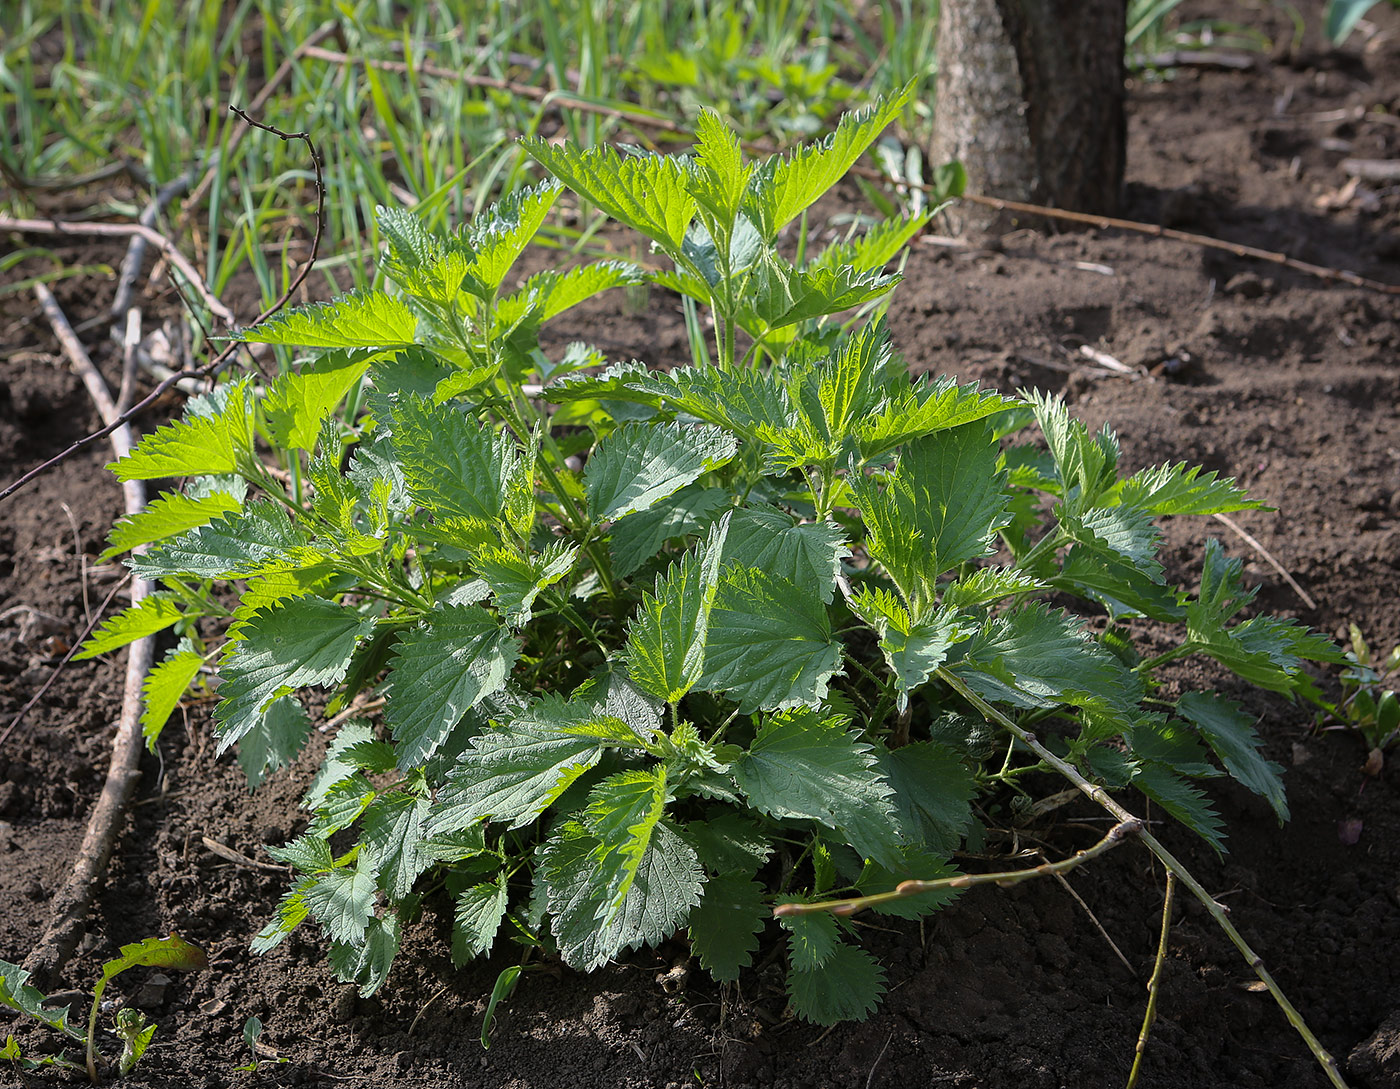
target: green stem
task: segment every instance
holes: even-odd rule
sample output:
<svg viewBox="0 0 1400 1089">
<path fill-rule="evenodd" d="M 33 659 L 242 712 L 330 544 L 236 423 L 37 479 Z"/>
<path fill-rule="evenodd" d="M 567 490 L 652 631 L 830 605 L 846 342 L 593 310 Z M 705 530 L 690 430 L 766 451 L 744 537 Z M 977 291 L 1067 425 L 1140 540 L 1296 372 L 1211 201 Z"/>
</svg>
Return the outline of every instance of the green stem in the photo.
<svg viewBox="0 0 1400 1089">
<path fill-rule="evenodd" d="M 1168 870 L 1167 875 L 1160 937 L 1152 974 L 1148 983 L 1149 996 L 1143 1022 L 1135 1048 L 1135 1056 L 1125 1089 L 1135 1089 L 1145 1048 L 1155 1019 L 1160 980 L 1165 957 L 1170 929 L 1176 879 L 1172 871 Z"/>
<path fill-rule="evenodd" d="M 1144 830 L 1138 834 L 1143 843 L 1192 893 L 1203 905 L 1216 923 L 1226 934 L 1273 997 L 1289 1022 L 1302 1038 L 1332 1084 L 1339 1089 L 1348 1089 L 1335 1060 L 1317 1039 L 1265 967 L 1262 959 L 1249 945 L 1227 917 L 1225 910 L 1178 860 L 1151 834 Z M 1091 784 L 1071 765 L 1053 753 L 1013 720 L 986 701 L 946 667 L 940 667 L 935 674 L 974 707 L 988 720 L 1008 730 L 1081 791 L 1121 821 L 1141 822 L 1119 804 L 1101 787 Z"/>
</svg>

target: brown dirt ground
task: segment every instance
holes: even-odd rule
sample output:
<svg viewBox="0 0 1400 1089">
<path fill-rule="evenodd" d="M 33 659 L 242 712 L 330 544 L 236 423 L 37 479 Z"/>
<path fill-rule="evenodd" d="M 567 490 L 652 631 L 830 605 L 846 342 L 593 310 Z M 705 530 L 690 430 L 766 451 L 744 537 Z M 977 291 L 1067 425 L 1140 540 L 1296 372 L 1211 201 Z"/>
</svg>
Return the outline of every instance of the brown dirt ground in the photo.
<svg viewBox="0 0 1400 1089">
<path fill-rule="evenodd" d="M 1130 1065 L 1159 923 L 1164 876 L 1141 848 L 1127 847 L 1070 876 L 1081 906 L 1055 881 L 973 892 L 922 927 L 868 931 L 890 972 L 890 994 L 871 1020 L 824 1031 L 785 1018 L 780 966 L 770 961 L 723 992 L 686 968 L 679 942 L 586 976 L 550 969 L 528 977 L 505 1009 L 489 1052 L 476 1042 L 486 995 L 507 956 L 453 972 L 441 906 L 430 902 L 380 995 L 364 1001 L 328 974 L 317 937 L 299 933 L 264 959 L 246 948 L 283 889 L 283 877 L 223 861 L 202 845 L 205 835 L 251 856 L 293 831 L 296 799 L 318 753 L 251 797 L 235 765 L 212 761 L 206 708 L 194 708 L 163 735 L 66 985 L 80 987 L 121 943 L 175 930 L 209 949 L 210 970 L 176 979 L 152 1010 L 161 1028 L 131 1086 L 339 1085 L 521 1089 L 949 1086 L 1030 1089 L 1122 1085 Z M 1317 599 L 1310 610 L 1255 553 L 1216 522 L 1171 523 L 1165 560 L 1188 583 L 1207 533 L 1247 560 L 1263 606 L 1332 633 L 1354 620 L 1383 649 L 1400 642 L 1400 612 L 1393 605 L 1400 561 L 1400 302 L 1385 296 L 1181 244 L 1118 231 L 1049 235 L 1022 231 L 994 252 L 917 246 L 890 318 L 910 365 L 1010 389 L 1028 385 L 1063 392 L 1084 420 L 1117 428 L 1128 469 L 1165 460 L 1197 462 L 1237 478 L 1279 510 L 1238 519 Z M 1400 12 L 1376 11 L 1382 35 L 1341 49 L 1278 53 L 1245 74 L 1192 70 L 1132 88 L 1128 215 L 1399 280 L 1400 190 L 1370 186 L 1345 194 L 1342 158 L 1400 158 Z M 1400 758 L 1367 782 L 1356 737 L 1312 731 L 1309 714 L 1270 696 L 1228 689 L 1257 713 L 1272 756 L 1285 764 L 1293 821 L 1281 831 L 1257 798 L 1227 786 L 1214 792 L 1229 821 L 1231 854 L 1222 862 L 1185 833 L 1161 832 L 1219 898 L 1354 1084 L 1400 1087 Z M 0 958 L 20 961 L 43 927 L 103 775 L 120 694 L 119 662 L 72 667 L 0 752 Z M 7 725 L 111 584 L 92 564 L 121 497 L 97 452 L 73 459 L 7 504 L 0 520 L 0 722 Z M 1209 918 L 1190 901 L 1178 909 L 1142 1087 L 1311 1087 L 1326 1084 L 1304 1046 Z M 25 295 L 0 303 L 0 479 L 9 480 L 82 434 L 94 416 Z M 626 314 L 616 298 L 590 308 L 561 337 L 593 340 L 610 353 L 669 362 L 685 351 L 675 300 L 656 296 L 646 314 Z M 1060 857 L 1097 839 L 1096 812 L 1075 804 L 1022 835 Z M 1149 368 L 1188 352 L 1191 364 L 1177 375 L 1135 380 L 1090 370 L 1079 344 Z M 241 1025 L 254 1014 L 287 1062 L 242 1075 Z M 1193 14 L 1221 11 L 1287 42 L 1291 27 L 1277 6 L 1196 4 Z M 112 285 L 68 281 L 59 296 L 75 322 L 107 305 Z M 119 248 L 73 248 L 74 259 L 118 262 Z M 5 1020 L 28 1051 L 44 1050 L 41 1033 Z M 131 999 L 145 980 L 137 969 L 112 988 Z M 1090 910 L 1134 967 L 1131 975 L 1090 920 Z M 1182 671 L 1182 683 L 1229 684 L 1218 676 Z M 1360 841 L 1345 845 L 1338 826 L 1360 820 Z M 105 343 L 95 349 L 109 376 L 118 362 Z"/>
</svg>

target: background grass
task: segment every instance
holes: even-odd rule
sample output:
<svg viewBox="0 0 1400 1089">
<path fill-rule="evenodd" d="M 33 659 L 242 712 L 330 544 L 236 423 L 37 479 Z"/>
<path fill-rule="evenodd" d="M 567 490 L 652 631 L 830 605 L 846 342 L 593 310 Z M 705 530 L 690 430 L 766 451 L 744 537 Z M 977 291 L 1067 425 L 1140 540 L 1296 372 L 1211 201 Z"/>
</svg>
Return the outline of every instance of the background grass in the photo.
<svg viewBox="0 0 1400 1089">
<path fill-rule="evenodd" d="M 516 136 L 535 134 L 667 148 L 703 105 L 720 110 L 748 141 L 777 148 L 824 131 L 839 113 L 913 79 L 913 104 L 876 154 L 893 176 L 918 178 L 933 112 L 937 0 L 340 0 L 10 0 L 0 34 L 1 208 L 8 213 L 135 218 L 141 207 L 115 197 L 103 171 L 126 164 L 144 194 L 186 175 L 194 192 L 172 202 L 160 227 L 192 255 L 216 295 L 251 274 L 264 304 L 281 294 L 307 251 L 316 200 L 305 146 L 246 128 L 227 106 L 248 104 L 282 66 L 287 71 L 256 116 L 269 125 L 313 134 L 324 158 L 327 222 L 317 275 L 359 287 L 378 247 L 372 209 L 379 204 L 415 207 L 435 227 L 466 221 L 480 206 L 537 178 L 538 172 L 516 149 Z M 1177 0 L 1132 0 L 1130 56 L 1182 45 L 1165 27 Z M 587 219 L 550 228 L 554 244 L 579 247 L 592 233 Z M 47 278 L 76 273 L 56 267 Z"/>
</svg>

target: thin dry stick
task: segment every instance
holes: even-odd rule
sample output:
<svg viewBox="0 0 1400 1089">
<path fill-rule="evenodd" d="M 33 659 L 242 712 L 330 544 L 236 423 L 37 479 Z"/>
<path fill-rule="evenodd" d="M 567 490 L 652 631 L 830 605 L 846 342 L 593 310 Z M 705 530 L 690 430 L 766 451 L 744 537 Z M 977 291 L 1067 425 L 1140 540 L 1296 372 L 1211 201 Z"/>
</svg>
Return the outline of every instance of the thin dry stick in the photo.
<svg viewBox="0 0 1400 1089">
<path fill-rule="evenodd" d="M 1165 894 L 1159 943 L 1152 973 L 1148 983 L 1148 1002 L 1139 1036 L 1135 1048 L 1135 1054 L 1126 1089 L 1135 1089 L 1143 1056 L 1155 1018 L 1160 981 L 1166 953 L 1171 924 L 1176 878 L 1172 870 L 1167 870 Z"/>
<path fill-rule="evenodd" d="M 148 636 L 129 645 L 121 711 L 106 780 L 88 821 L 84 837 L 70 876 L 51 901 L 52 916 L 48 927 L 25 960 L 25 968 L 51 985 L 76 947 L 95 893 L 103 877 L 140 774 L 142 686 L 153 662 L 155 639 Z M 42 283 L 33 288 L 72 366 L 80 376 L 101 416 L 110 423 L 118 418 L 117 409 L 104 380 L 81 345 L 51 292 Z M 145 509 L 145 482 L 137 480 L 123 482 L 124 508 L 129 515 Z M 118 459 L 129 454 L 134 443 L 129 427 L 120 424 L 112 429 L 112 447 Z M 151 584 L 136 577 L 131 583 L 131 603 L 138 604 L 151 589 Z"/>
<path fill-rule="evenodd" d="M 1348 1089 L 1335 1060 L 1317 1039 L 1268 971 L 1262 959 L 1249 945 L 1230 921 L 1225 910 L 1163 844 L 1144 829 L 1139 833 L 1140 839 L 1163 864 L 1203 905 L 1268 990 L 1288 1020 L 1306 1044 L 1332 1084 L 1339 1089 Z M 960 678 L 945 667 L 940 667 L 935 674 L 990 721 L 1002 726 L 1089 797 L 1121 821 L 1139 821 L 1102 788 L 1089 783 L 1077 769 L 1044 746 L 1035 736 L 977 694 Z"/>
<path fill-rule="evenodd" d="M 787 903 L 774 906 L 773 915 L 779 918 L 829 911 L 833 915 L 849 916 L 871 907 L 930 892 L 947 889 L 961 889 L 987 884 L 1008 887 L 1033 878 L 1064 874 L 1105 853 L 1128 838 L 1142 833 L 1142 821 L 1129 816 L 1122 819 L 1096 844 L 1062 860 L 1019 870 L 974 874 L 962 874 L 947 878 L 903 881 L 892 891 L 863 897 L 806 903 Z"/>
<path fill-rule="evenodd" d="M 0 230 L 26 234 L 32 234 L 125 237 L 139 236 L 160 250 L 193 287 L 207 308 L 228 325 L 235 325 L 235 318 L 231 311 L 214 296 L 187 258 L 177 249 L 173 242 L 152 228 L 139 223 L 133 224 L 26 219 L 0 215 Z"/>
<path fill-rule="evenodd" d="M 1281 253 L 1147 223 L 1051 208 L 976 194 L 965 194 L 960 199 L 999 210 L 1016 212 L 1084 224 L 1102 229 L 1121 229 L 1184 242 L 1199 246 L 1228 252 L 1235 256 L 1255 259 L 1279 265 L 1329 281 L 1337 281 L 1391 295 L 1400 295 L 1400 286 L 1370 279 L 1349 271 L 1321 266 L 1301 261 Z M 877 172 L 853 168 L 852 172 L 887 180 Z"/>
<path fill-rule="evenodd" d="M 275 91 L 294 70 L 298 61 L 312 48 L 336 30 L 336 23 L 328 20 L 320 26 L 289 56 L 282 62 L 248 105 L 248 113 L 256 113 L 262 109 Z M 218 162 L 214 161 L 209 165 L 199 183 L 183 203 L 180 219 L 182 223 L 186 221 L 193 207 L 198 204 L 207 193 L 218 174 Z M 239 146 L 247 132 L 248 128 L 238 128 L 232 133 L 227 146 L 217 154 L 227 157 L 232 155 Z"/>
<path fill-rule="evenodd" d="M 148 395 L 101 428 L 77 440 L 58 454 L 26 473 L 0 491 L 1 502 L 37 478 L 99 439 L 111 434 L 185 379 L 206 377 L 217 372 L 227 358 L 243 346 L 241 341 L 232 341 L 204 366 L 171 374 L 156 385 Z M 285 139 L 300 138 L 306 142 L 313 160 L 317 189 L 317 220 L 309 259 L 282 295 L 250 323 L 249 327 L 256 326 L 282 309 L 309 274 L 316 261 L 324 223 L 325 190 L 319 154 L 308 133 L 285 134 L 254 121 L 242 112 L 234 110 L 250 124 L 271 131 Z M 121 229 L 103 233 L 119 234 L 135 229 L 111 224 L 97 225 Z M 0 229 L 4 228 L 6 220 L 0 216 Z M 46 230 L 52 225 L 40 223 Z"/>
<path fill-rule="evenodd" d="M 1317 610 L 1317 605 L 1315 601 L 1261 543 L 1228 516 L 1217 512 L 1212 516 L 1233 531 L 1258 552 L 1261 556 L 1287 583 L 1310 609 Z"/>
<path fill-rule="evenodd" d="M 1090 908 L 1087 903 L 1074 888 L 1063 874 L 1058 873 L 1053 875 L 1063 888 L 1078 904 L 1104 939 L 1118 959 L 1132 976 L 1137 977 L 1137 972 L 1102 923 Z M 1041 858 L 1045 857 L 1041 851 Z"/>
<path fill-rule="evenodd" d="M 139 234 L 132 237 L 121 265 L 117 290 L 109 312 L 112 317 L 119 319 L 130 309 L 132 293 L 144 258 L 147 239 Z M 162 210 L 192 183 L 192 168 L 159 189 L 151 201 L 138 217 L 138 224 L 154 229 L 156 220 Z"/>
</svg>

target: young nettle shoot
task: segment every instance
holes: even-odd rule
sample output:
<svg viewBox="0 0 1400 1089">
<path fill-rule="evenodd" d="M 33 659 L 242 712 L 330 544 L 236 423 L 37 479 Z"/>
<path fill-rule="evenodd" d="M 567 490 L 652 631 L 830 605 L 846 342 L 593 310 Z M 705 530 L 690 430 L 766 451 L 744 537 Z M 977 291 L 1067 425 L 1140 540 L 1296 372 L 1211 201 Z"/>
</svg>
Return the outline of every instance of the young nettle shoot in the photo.
<svg viewBox="0 0 1400 1089">
<path fill-rule="evenodd" d="M 68 1020 L 69 1006 L 51 1006 L 40 991 L 28 983 L 30 973 L 20 966 L 0 961 L 0 1004 L 37 1020 L 54 1030 L 86 1044 L 86 1063 L 81 1065 L 61 1055 L 34 1060 L 23 1056 L 13 1036 L 8 1037 L 0 1057 L 17 1062 L 22 1069 L 35 1069 L 41 1066 L 56 1065 L 78 1070 L 85 1069 L 94 1085 L 98 1080 L 96 1033 L 101 1001 L 109 980 L 131 967 L 142 966 L 194 971 L 208 967 L 203 949 L 173 935 L 163 939 L 150 938 L 121 947 L 119 956 L 104 963 L 99 978 L 95 981 L 86 1034 Z M 116 1014 L 115 1030 L 123 1045 L 118 1067 L 123 1076 L 130 1073 L 142 1056 L 154 1035 L 156 1026 L 135 1009 L 123 1006 Z"/>
<path fill-rule="evenodd" d="M 146 544 L 127 564 L 163 588 L 105 626 L 90 643 L 94 653 L 187 621 L 187 634 L 148 683 L 151 739 L 204 663 L 218 667 L 218 751 L 235 750 L 251 784 L 294 761 L 313 728 L 307 697 L 321 689 L 341 725 L 303 798 L 311 822 L 298 838 L 269 852 L 297 875 L 253 948 L 268 952 L 309 919 L 324 931 L 334 972 L 369 995 L 387 980 L 407 922 L 425 911 L 451 915 L 453 961 L 463 965 L 510 939 L 583 970 L 684 932 L 704 969 L 721 984 L 738 980 L 766 940 L 784 939 L 791 1009 L 816 1024 L 867 1017 L 883 993 L 886 974 L 846 916 L 773 909 L 802 901 L 859 900 L 900 919 L 926 916 L 958 896 L 952 855 L 976 824 L 972 801 L 986 791 L 1026 795 L 1045 769 L 1072 775 L 1089 791 L 1140 792 L 1223 852 L 1226 830 L 1198 781 L 1229 774 L 1288 816 L 1279 767 L 1262 757 L 1252 715 L 1210 690 L 1168 694 L 1158 675 L 1179 657 L 1203 656 L 1277 693 L 1297 689 L 1304 659 L 1338 660 L 1330 642 L 1291 621 L 1251 614 L 1239 562 L 1209 543 L 1195 594 L 1172 584 L 1158 558 L 1160 518 L 1259 508 L 1230 480 L 1178 463 L 1122 474 L 1113 432 L 1089 433 L 1057 400 L 1034 392 L 1013 396 L 908 372 L 885 314 L 905 250 L 935 209 L 890 219 L 819 249 L 804 218 L 906 106 L 907 92 L 844 119 L 825 141 L 752 162 L 717 115 L 702 114 L 691 154 L 674 157 L 528 140 L 523 146 L 554 178 L 439 236 L 402 211 L 380 211 L 388 286 L 281 316 L 242 335 L 307 353 L 259 397 L 248 380 L 231 380 L 113 466 L 119 478 L 191 478 L 184 490 L 114 529 L 114 548 Z M 540 348 L 541 326 L 600 290 L 645 282 L 674 291 L 713 316 L 713 344 L 693 322 L 694 364 L 663 371 L 577 345 L 557 357 Z M 562 186 L 650 241 L 663 268 L 647 271 L 614 262 L 541 272 L 514 287 L 508 272 L 561 197 Z M 1145 659 L 1132 642 L 1141 617 L 1176 632 L 1172 648 Z M 210 586 L 239 592 L 231 613 L 215 603 Z M 888 896 L 906 881 L 929 882 L 914 895 Z"/>
</svg>

